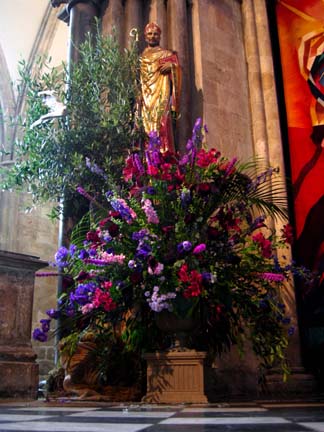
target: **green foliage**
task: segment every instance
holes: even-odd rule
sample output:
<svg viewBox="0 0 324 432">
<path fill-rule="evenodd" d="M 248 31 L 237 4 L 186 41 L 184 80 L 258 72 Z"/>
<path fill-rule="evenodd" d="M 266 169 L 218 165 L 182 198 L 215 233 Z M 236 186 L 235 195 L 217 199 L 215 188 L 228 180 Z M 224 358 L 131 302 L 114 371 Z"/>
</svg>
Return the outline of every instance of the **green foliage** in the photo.
<svg viewBox="0 0 324 432">
<path fill-rule="evenodd" d="M 80 60 L 71 66 L 70 75 L 65 64 L 59 69 L 50 67 L 50 59 L 40 58 L 32 75 L 28 70 L 25 62 L 21 62 L 20 67 L 21 81 L 19 87 L 26 89 L 26 107 L 25 118 L 16 119 L 15 124 L 19 126 L 21 134 L 15 145 L 15 160 L 13 166 L 2 171 L 2 189 L 27 189 L 32 195 L 34 202 L 56 201 L 64 195 L 66 201 L 73 201 L 72 207 L 80 204 L 80 196 L 75 194 L 76 187 L 81 184 L 89 193 L 102 188 L 103 184 L 119 183 L 121 179 L 120 167 L 126 153 L 140 138 L 140 131 L 135 126 L 135 116 L 134 107 L 137 96 L 137 82 L 138 56 L 135 45 L 128 50 L 121 50 L 115 36 L 101 37 L 98 32 L 94 38 L 89 36 L 80 49 Z M 60 118 L 46 121 L 31 129 L 32 124 L 48 111 L 38 92 L 53 89 L 57 95 L 57 99 L 65 104 L 67 115 Z M 85 166 L 86 157 L 93 166 L 102 168 L 105 172 L 105 178 Z M 52 213 L 57 214 L 57 206 Z"/>
</svg>

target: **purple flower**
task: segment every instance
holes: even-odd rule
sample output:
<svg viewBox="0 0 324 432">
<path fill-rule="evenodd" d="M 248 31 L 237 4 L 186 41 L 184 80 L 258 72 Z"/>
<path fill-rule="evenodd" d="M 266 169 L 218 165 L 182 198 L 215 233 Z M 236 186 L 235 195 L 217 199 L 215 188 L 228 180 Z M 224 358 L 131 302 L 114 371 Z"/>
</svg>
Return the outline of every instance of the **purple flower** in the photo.
<svg viewBox="0 0 324 432">
<path fill-rule="evenodd" d="M 50 324 L 51 320 L 49 319 L 41 319 L 40 321 L 42 330 L 45 334 L 46 333 L 50 330 Z"/>
<path fill-rule="evenodd" d="M 87 251 L 83 249 L 81 249 L 79 253 L 79 258 L 82 260 L 86 259 L 86 257 L 87 259 L 89 255 Z"/>
<path fill-rule="evenodd" d="M 177 245 L 177 249 L 179 253 L 187 252 L 191 250 L 192 246 L 192 243 L 189 241 L 183 241 Z"/>
<path fill-rule="evenodd" d="M 71 292 L 70 295 L 70 301 L 78 303 L 79 305 L 83 305 L 89 302 L 89 301 L 97 286 L 94 282 L 90 282 L 86 284 L 79 284 L 75 290 L 75 293 Z"/>
<path fill-rule="evenodd" d="M 90 201 L 94 201 L 94 199 L 85 189 L 80 186 L 79 185 L 76 189 L 76 190 L 79 194 L 83 196 Z"/>
<path fill-rule="evenodd" d="M 224 175 L 225 177 L 230 174 L 237 161 L 237 159 L 235 156 L 228 164 L 225 171 Z"/>
<path fill-rule="evenodd" d="M 155 150 L 155 149 L 159 150 L 161 146 L 161 141 L 159 136 L 157 132 L 156 131 L 152 131 L 148 133 L 149 141 L 149 150 Z"/>
<path fill-rule="evenodd" d="M 295 327 L 294 326 L 290 326 L 292 327 L 289 327 L 288 332 L 287 332 L 289 336 L 290 336 L 294 335 L 295 331 Z"/>
<path fill-rule="evenodd" d="M 46 314 L 51 318 L 54 319 L 58 319 L 60 316 L 60 311 L 53 308 L 51 309 L 46 310 Z"/>
<path fill-rule="evenodd" d="M 69 252 L 67 248 L 63 246 L 59 248 L 55 255 L 55 261 L 56 265 L 61 267 L 65 267 L 69 264 L 68 263 L 66 260 L 68 256 Z"/>
<path fill-rule="evenodd" d="M 186 148 L 188 151 L 189 151 L 193 149 L 194 145 L 192 139 L 190 139 L 187 141 Z"/>
<path fill-rule="evenodd" d="M 288 324 L 292 323 L 291 322 L 291 318 L 289 317 L 285 317 L 282 319 L 282 323 L 287 325 Z"/>
<path fill-rule="evenodd" d="M 41 329 L 37 328 L 33 331 L 32 335 L 33 339 L 37 341 L 43 342 L 47 341 L 48 337 L 46 333 L 44 333 Z"/>
<path fill-rule="evenodd" d="M 144 228 L 139 231 L 133 233 L 132 236 L 132 240 L 134 240 L 138 241 L 142 240 L 148 236 L 149 232 L 148 230 Z"/>
<path fill-rule="evenodd" d="M 99 167 L 96 163 L 92 162 L 91 161 L 87 156 L 86 159 L 86 165 L 89 170 L 93 173 L 97 174 L 97 175 L 102 177 L 105 179 L 107 179 L 107 177 L 103 170 Z"/>
<path fill-rule="evenodd" d="M 110 200 L 111 205 L 115 211 L 119 212 L 120 216 L 128 222 L 128 223 L 132 221 L 136 216 L 135 212 L 129 207 L 123 199 L 117 198 L 115 198 Z"/>
<path fill-rule="evenodd" d="M 202 243 L 198 245 L 194 248 L 193 253 L 194 254 L 199 254 L 205 251 L 206 249 L 206 244 Z"/>
<path fill-rule="evenodd" d="M 155 195 L 156 193 L 156 191 L 154 187 L 150 186 L 148 186 L 146 190 L 146 193 L 150 195 Z"/>
<path fill-rule="evenodd" d="M 107 191 L 105 194 L 106 198 L 108 199 L 112 197 L 113 196 L 113 192 L 111 191 Z"/>
<path fill-rule="evenodd" d="M 143 244 L 138 247 L 137 253 L 136 251 L 136 256 L 141 259 L 145 259 L 146 258 L 150 255 L 151 251 L 151 247 L 147 244 Z"/>
<path fill-rule="evenodd" d="M 212 280 L 212 274 L 208 272 L 203 272 L 201 273 L 203 282 L 208 283 L 210 283 Z"/>
<path fill-rule="evenodd" d="M 73 257 L 77 250 L 77 246 L 73 244 L 71 244 L 69 248 L 69 252 L 71 256 L 72 257 Z"/>
<path fill-rule="evenodd" d="M 133 156 L 133 162 L 137 169 L 140 175 L 143 175 L 145 172 L 145 170 L 142 163 L 140 158 L 138 154 L 136 152 Z"/>
<path fill-rule="evenodd" d="M 183 155 L 179 162 L 179 165 L 184 166 L 182 165 L 187 165 L 190 161 L 189 157 L 186 153 L 185 155 Z"/>
<path fill-rule="evenodd" d="M 182 208 L 187 208 L 191 202 L 192 201 L 191 194 L 189 190 L 186 189 L 182 191 L 180 196 L 181 204 Z"/>
<path fill-rule="evenodd" d="M 134 260 L 129 260 L 128 265 L 128 266 L 130 269 L 134 269 L 136 266 L 136 261 Z"/>
</svg>

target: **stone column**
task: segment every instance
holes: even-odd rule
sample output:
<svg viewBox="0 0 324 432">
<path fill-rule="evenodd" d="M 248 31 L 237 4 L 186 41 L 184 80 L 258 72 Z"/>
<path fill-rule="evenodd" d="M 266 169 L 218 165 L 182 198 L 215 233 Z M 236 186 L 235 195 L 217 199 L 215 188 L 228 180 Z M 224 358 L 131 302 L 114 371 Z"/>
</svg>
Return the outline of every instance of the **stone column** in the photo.
<svg viewBox="0 0 324 432">
<path fill-rule="evenodd" d="M 37 398 L 38 380 L 38 366 L 36 362 L 36 355 L 33 350 L 31 344 L 31 331 L 34 285 L 34 275 L 37 270 L 48 265 L 48 263 L 30 255 L 18 254 L 4 251 L 0 251 L 0 295 L 1 299 L 0 310 L 0 397 L 7 397 L 11 398 L 20 397 L 31 399 Z"/>
<path fill-rule="evenodd" d="M 115 29 L 120 46 L 123 46 L 124 40 L 124 8 L 121 0 L 109 0 L 108 6 L 106 8 L 103 12 L 102 17 L 102 34 L 104 35 L 111 34 L 114 28 Z"/>
<path fill-rule="evenodd" d="M 186 0 L 169 0 L 167 9 L 168 15 L 168 44 L 171 49 L 177 51 L 182 71 L 182 87 L 180 107 L 181 116 L 177 123 L 176 142 L 179 150 L 183 150 L 189 137 L 190 131 L 192 129 L 191 120 L 190 76 L 189 48 L 188 35 L 188 28 L 187 5 Z"/>
<path fill-rule="evenodd" d="M 142 0 L 127 0 L 125 8 L 125 46 L 129 46 L 131 39 L 129 35 L 131 29 L 136 28 L 141 33 L 143 25 L 142 12 Z"/>
<path fill-rule="evenodd" d="M 165 1 L 163 0 L 151 0 L 149 12 L 149 22 L 154 22 L 158 24 L 162 31 L 160 45 L 161 43 L 161 47 L 166 48 L 173 48 L 170 46 L 168 46 L 168 42 L 167 21 L 167 14 L 166 10 Z"/>
<path fill-rule="evenodd" d="M 273 65 L 272 58 L 272 52 L 265 0 L 243 0 L 242 7 L 246 56 L 247 61 L 253 131 L 254 150 L 255 156 L 262 155 L 267 163 L 275 167 L 279 167 L 283 185 L 285 184 L 285 173 L 281 135 Z M 268 376 L 269 387 L 273 392 L 284 391 L 296 394 L 313 391 L 315 385 L 312 376 L 306 374 L 302 366 L 298 330 L 295 293 L 293 284 L 287 284 L 285 290 L 282 294 L 285 302 L 287 313 L 296 329 L 295 335 L 289 338 L 288 357 L 292 370 L 292 374 L 287 384 L 283 384 L 281 375 L 274 373 Z M 282 221 L 274 221 L 273 226 L 278 234 L 282 226 Z"/>
<path fill-rule="evenodd" d="M 95 17 L 99 16 L 101 0 L 70 0 L 67 9 L 69 16 L 70 38 L 68 59 L 70 65 L 73 63 L 78 61 L 79 55 L 78 47 L 84 42 L 87 34 L 92 32 Z"/>
</svg>

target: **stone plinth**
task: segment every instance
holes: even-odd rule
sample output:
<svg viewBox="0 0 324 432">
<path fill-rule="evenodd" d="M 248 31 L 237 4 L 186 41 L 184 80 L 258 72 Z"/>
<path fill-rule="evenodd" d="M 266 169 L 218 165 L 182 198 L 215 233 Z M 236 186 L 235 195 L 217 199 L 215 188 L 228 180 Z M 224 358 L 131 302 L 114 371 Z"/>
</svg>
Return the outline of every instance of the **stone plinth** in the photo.
<svg viewBox="0 0 324 432">
<path fill-rule="evenodd" d="M 145 354 L 144 358 L 147 362 L 147 393 L 143 400 L 149 403 L 208 403 L 207 399 L 204 393 L 204 361 L 206 357 L 206 352 L 188 351 L 175 351 L 151 353 Z"/>
<path fill-rule="evenodd" d="M 31 330 L 34 284 L 34 276 L 36 271 L 41 268 L 47 266 L 47 263 L 35 257 L 27 255 L 8 252 L 0 250 L 0 296 L 1 300 L 0 305 L 0 397 L 11 397 L 36 398 L 38 385 L 38 366 L 36 363 L 36 355 L 33 350 L 31 344 Z"/>
</svg>

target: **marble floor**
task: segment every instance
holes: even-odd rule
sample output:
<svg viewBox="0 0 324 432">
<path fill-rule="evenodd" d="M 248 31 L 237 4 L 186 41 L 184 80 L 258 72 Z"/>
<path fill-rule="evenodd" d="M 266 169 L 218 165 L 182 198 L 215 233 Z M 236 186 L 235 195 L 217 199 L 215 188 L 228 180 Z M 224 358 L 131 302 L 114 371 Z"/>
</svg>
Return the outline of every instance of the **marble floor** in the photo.
<svg viewBox="0 0 324 432">
<path fill-rule="evenodd" d="M 44 402 L 30 403 L 6 403 L 0 402 L 0 432 L 19 431 L 30 432 L 34 431 L 43 432 L 135 432 L 139 431 L 154 432 L 212 432 L 229 431 L 236 432 L 255 431 L 266 432 L 270 431 L 283 432 L 315 431 L 324 432 L 324 403 L 308 403 L 276 404 L 264 403 L 237 405 L 226 404 L 202 406 L 180 405 L 175 406 L 131 404 L 111 405 L 107 404 L 88 406 L 68 402 L 52 404 Z"/>
</svg>

